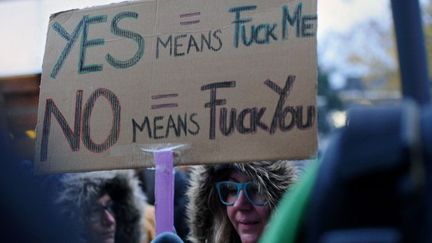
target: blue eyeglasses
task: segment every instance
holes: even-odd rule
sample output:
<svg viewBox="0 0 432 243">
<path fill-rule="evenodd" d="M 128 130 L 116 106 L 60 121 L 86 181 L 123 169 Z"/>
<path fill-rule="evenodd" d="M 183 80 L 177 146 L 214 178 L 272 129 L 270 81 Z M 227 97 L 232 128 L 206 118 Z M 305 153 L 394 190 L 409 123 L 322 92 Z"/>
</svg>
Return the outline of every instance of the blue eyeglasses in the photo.
<svg viewBox="0 0 432 243">
<path fill-rule="evenodd" d="M 227 206 L 231 206 L 235 203 L 238 198 L 240 192 L 242 189 L 248 201 L 252 204 L 256 206 L 263 206 L 267 204 L 264 192 L 260 190 L 260 189 L 257 183 L 253 182 L 239 183 L 231 181 L 222 181 L 216 183 L 216 187 L 220 201 Z"/>
</svg>

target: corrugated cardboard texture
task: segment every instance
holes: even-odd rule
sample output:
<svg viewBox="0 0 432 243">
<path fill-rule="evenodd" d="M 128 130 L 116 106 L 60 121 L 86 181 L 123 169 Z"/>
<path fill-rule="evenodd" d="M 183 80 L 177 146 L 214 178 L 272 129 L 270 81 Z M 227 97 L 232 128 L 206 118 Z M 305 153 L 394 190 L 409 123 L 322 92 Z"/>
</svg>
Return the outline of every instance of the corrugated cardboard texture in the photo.
<svg viewBox="0 0 432 243">
<path fill-rule="evenodd" d="M 317 0 L 265 0 L 232 0 L 228 1 L 196 0 L 161 0 L 157 1 L 135 1 L 59 13 L 51 16 L 44 59 L 38 114 L 36 159 L 38 170 L 44 172 L 81 171 L 152 166 L 152 155 L 143 154 L 143 149 L 173 144 L 185 144 L 189 146 L 176 160 L 176 165 L 233 162 L 244 162 L 256 160 L 297 159 L 307 158 L 315 154 L 317 143 L 316 79 L 317 75 L 316 60 Z"/>
</svg>

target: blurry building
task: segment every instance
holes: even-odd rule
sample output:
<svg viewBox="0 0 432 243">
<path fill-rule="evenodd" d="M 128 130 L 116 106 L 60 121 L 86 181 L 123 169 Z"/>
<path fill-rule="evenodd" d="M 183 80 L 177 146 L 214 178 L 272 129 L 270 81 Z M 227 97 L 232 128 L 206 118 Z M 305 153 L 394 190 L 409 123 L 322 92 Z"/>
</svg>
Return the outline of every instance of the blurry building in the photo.
<svg viewBox="0 0 432 243">
<path fill-rule="evenodd" d="M 24 160 L 33 160 L 35 147 L 35 141 L 36 135 L 35 130 L 37 118 L 38 101 L 40 80 L 40 74 L 31 75 L 8 77 L 0 77 L 0 110 L 1 114 L 0 129 L 10 137 L 13 146 L 18 152 L 19 159 Z"/>
<path fill-rule="evenodd" d="M 338 94 L 347 109 L 348 107 L 355 105 L 371 105 L 394 104 L 398 104 L 401 99 L 401 95 L 400 91 L 394 91 L 383 88 L 387 81 L 384 79 L 370 80 L 366 84 L 362 77 L 347 77 L 345 81 L 345 85 L 338 89 Z"/>
</svg>

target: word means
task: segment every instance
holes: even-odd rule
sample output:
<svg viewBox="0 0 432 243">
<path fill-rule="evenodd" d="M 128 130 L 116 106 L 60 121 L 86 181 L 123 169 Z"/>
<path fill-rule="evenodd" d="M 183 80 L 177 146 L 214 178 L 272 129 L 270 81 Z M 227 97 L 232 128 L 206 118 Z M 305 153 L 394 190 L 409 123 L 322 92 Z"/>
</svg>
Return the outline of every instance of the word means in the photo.
<svg viewBox="0 0 432 243">
<path fill-rule="evenodd" d="M 201 33 L 200 35 L 196 34 L 188 34 L 170 35 L 164 39 L 159 36 L 157 37 L 156 52 L 156 58 L 159 58 L 161 51 L 169 48 L 169 56 L 173 56 L 175 57 L 187 55 L 191 52 L 202 52 L 207 49 L 216 52 L 221 50 L 223 44 L 220 36 L 222 33 L 221 29 L 207 31 L 207 34 Z"/>
<path fill-rule="evenodd" d="M 140 125 L 135 119 L 132 119 L 133 133 L 133 137 L 132 141 L 135 143 L 137 140 L 137 131 L 143 132 L 146 127 L 147 129 L 147 134 L 149 138 L 157 139 L 168 138 L 170 135 L 170 133 L 175 135 L 176 137 L 187 136 L 188 134 L 195 135 L 199 134 L 200 127 L 198 123 L 195 119 L 198 113 L 186 114 L 176 116 L 170 115 L 168 117 L 162 116 L 157 116 L 152 119 L 146 116 Z"/>
</svg>

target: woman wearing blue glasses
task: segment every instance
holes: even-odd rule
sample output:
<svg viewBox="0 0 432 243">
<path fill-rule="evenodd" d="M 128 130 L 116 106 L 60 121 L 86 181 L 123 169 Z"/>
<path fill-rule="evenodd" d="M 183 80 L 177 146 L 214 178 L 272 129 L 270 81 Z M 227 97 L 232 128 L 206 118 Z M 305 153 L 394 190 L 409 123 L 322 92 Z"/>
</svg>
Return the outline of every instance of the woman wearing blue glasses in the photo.
<svg viewBox="0 0 432 243">
<path fill-rule="evenodd" d="M 273 210 L 284 193 L 296 180 L 298 176 L 298 171 L 293 163 L 288 161 L 264 161 L 260 162 L 226 164 L 213 166 L 198 166 L 193 169 L 190 176 L 191 180 L 188 192 L 189 202 L 187 212 L 191 231 L 189 239 L 193 242 L 201 242 L 214 243 L 221 242 L 225 243 L 238 242 L 246 243 L 257 242 L 267 223 Z"/>
</svg>

